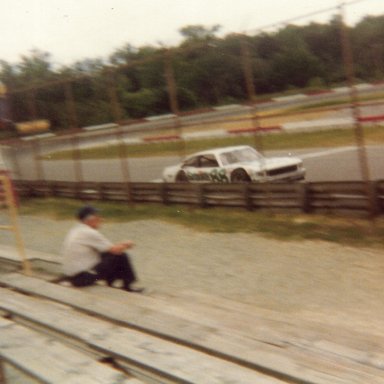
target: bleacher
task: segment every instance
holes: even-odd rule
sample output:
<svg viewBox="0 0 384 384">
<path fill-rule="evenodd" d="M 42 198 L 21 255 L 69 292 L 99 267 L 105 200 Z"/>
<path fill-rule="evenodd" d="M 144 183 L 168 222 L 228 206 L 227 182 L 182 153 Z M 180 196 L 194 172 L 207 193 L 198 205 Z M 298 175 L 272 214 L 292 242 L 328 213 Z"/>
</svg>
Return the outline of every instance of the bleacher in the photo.
<svg viewBox="0 0 384 384">
<path fill-rule="evenodd" d="M 29 276 L 22 273 L 16 260 L 0 276 L 0 355 L 4 365 L 9 365 L 38 382 L 59 384 L 64 383 L 190 383 L 203 384 L 314 383 L 321 384 L 384 383 L 384 356 L 382 347 L 384 339 L 368 333 L 322 324 L 315 319 L 308 321 L 294 316 L 192 291 L 163 293 L 149 292 L 142 294 L 128 293 L 118 289 L 99 285 L 83 288 L 74 288 L 65 283 L 55 283 L 59 268 L 44 268 L 55 263 L 54 258 L 44 254 L 26 251 L 34 273 Z M 10 257 L 10 247 L 0 249 L 4 260 Z"/>
</svg>

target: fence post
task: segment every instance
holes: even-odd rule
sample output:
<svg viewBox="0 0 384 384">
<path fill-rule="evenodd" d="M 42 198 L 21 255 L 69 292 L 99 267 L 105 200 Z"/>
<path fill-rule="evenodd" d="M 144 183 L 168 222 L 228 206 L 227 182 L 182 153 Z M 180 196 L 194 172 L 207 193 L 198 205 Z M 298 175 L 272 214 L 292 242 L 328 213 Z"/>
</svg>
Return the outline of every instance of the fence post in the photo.
<svg viewBox="0 0 384 384">
<path fill-rule="evenodd" d="M 300 204 L 301 208 L 304 213 L 310 213 L 312 208 L 311 206 L 310 195 L 310 191 L 309 184 L 307 183 L 300 183 L 299 186 L 299 194 Z"/>
<path fill-rule="evenodd" d="M 369 184 L 368 208 L 370 215 L 373 217 L 380 215 L 382 212 L 382 207 L 380 202 L 379 189 L 379 182 L 377 181 L 371 181 Z"/>
<path fill-rule="evenodd" d="M 166 183 L 161 183 L 160 186 L 160 193 L 162 202 L 164 205 L 168 205 L 168 184 Z"/>
<path fill-rule="evenodd" d="M 201 184 L 197 184 L 198 187 L 197 191 L 198 205 L 202 208 L 206 208 L 207 206 L 206 200 L 205 197 L 205 190 L 204 185 L 202 182 Z"/>
<path fill-rule="evenodd" d="M 244 200 L 246 209 L 250 211 L 253 211 L 253 203 L 251 193 L 251 185 L 247 183 L 246 182 L 243 186 Z"/>
</svg>

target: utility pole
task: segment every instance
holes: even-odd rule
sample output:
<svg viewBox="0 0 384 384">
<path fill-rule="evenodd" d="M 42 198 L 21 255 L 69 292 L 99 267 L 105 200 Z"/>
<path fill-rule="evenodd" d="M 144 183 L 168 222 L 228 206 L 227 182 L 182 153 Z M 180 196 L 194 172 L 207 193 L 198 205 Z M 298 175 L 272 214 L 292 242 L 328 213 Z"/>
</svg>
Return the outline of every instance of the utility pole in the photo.
<svg viewBox="0 0 384 384">
<path fill-rule="evenodd" d="M 186 153 L 185 142 L 182 136 L 182 126 L 180 120 L 180 114 L 178 101 L 177 96 L 177 90 L 175 78 L 174 70 L 172 62 L 172 52 L 167 48 L 164 52 L 164 73 L 166 81 L 168 91 L 170 107 L 172 112 L 174 116 L 173 120 L 174 122 L 174 126 L 181 143 L 180 156 L 182 159 Z"/>
<path fill-rule="evenodd" d="M 358 92 L 355 83 L 355 77 L 353 57 L 349 34 L 345 21 L 344 11 L 345 3 L 341 0 L 340 1 L 340 31 L 343 59 L 347 82 L 349 89 L 351 107 L 354 124 L 354 129 L 358 153 L 361 175 L 362 179 L 365 184 L 367 197 L 371 215 L 373 216 L 376 211 L 376 204 L 373 197 L 370 174 L 364 135 L 362 123 L 361 124 Z"/>
<path fill-rule="evenodd" d="M 65 100 L 67 111 L 69 118 L 69 122 L 70 128 L 74 130 L 70 138 L 72 146 L 72 157 L 74 164 L 75 181 L 79 183 L 83 182 L 83 173 L 81 157 L 81 151 L 79 147 L 79 139 L 75 131 L 78 127 L 78 122 L 73 94 L 71 82 L 64 82 L 64 88 Z"/>
<path fill-rule="evenodd" d="M 241 52 L 241 59 L 245 82 L 250 107 L 252 126 L 254 130 L 254 135 L 255 145 L 256 149 L 263 153 L 263 147 L 261 138 L 259 134 L 261 129 L 258 114 L 256 102 L 256 92 L 254 84 L 254 80 L 253 71 L 250 53 L 249 48 L 249 43 L 246 35 L 242 35 L 240 40 Z"/>
</svg>

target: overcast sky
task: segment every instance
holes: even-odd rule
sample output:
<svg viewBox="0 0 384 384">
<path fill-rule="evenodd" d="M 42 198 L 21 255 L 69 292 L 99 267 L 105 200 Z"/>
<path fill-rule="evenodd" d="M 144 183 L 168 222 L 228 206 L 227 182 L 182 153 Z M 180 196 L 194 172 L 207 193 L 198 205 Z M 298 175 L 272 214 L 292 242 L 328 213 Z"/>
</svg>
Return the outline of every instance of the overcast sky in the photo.
<svg viewBox="0 0 384 384">
<path fill-rule="evenodd" d="M 76 61 L 88 58 L 100 58 L 107 59 L 111 53 L 129 43 L 137 48 L 147 44 L 154 45 L 163 44 L 168 46 L 177 45 L 181 40 L 179 29 L 187 25 L 201 24 L 208 27 L 218 24 L 222 27 L 219 35 L 225 35 L 232 32 L 253 32 L 259 28 L 272 25 L 291 18 L 312 13 L 340 5 L 340 0 L 0 0 L 0 59 L 13 63 L 19 62 L 21 55 L 28 55 L 32 49 L 38 49 L 50 53 L 52 62 L 59 66 L 72 64 Z M 355 23 L 366 15 L 384 15 L 384 0 L 344 0 L 345 3 L 354 3 L 346 7 L 346 19 L 349 24 Z M 311 20 L 328 22 L 336 10 L 304 19 L 295 23 L 306 24 Z"/>
</svg>

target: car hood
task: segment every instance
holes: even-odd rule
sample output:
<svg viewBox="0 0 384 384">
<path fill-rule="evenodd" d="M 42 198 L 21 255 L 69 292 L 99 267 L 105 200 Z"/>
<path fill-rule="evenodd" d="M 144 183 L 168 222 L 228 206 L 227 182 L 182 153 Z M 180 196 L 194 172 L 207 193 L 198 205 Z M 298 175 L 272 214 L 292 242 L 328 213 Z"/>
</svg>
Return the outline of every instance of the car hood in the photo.
<svg viewBox="0 0 384 384">
<path fill-rule="evenodd" d="M 274 158 L 267 158 L 266 161 L 266 166 L 269 167 L 273 168 L 283 166 L 288 166 L 300 164 L 302 163 L 302 160 L 296 157 L 278 157 Z"/>
<path fill-rule="evenodd" d="M 177 171 L 181 168 L 182 164 L 180 162 L 180 164 L 168 166 L 164 168 L 163 173 L 173 173 Z"/>
<path fill-rule="evenodd" d="M 264 160 L 258 161 L 239 163 L 236 164 L 236 166 L 241 166 L 248 167 L 254 169 L 261 169 L 265 170 L 265 169 L 269 170 L 284 167 L 301 164 L 302 160 L 298 158 L 294 157 L 275 157 L 273 158 L 265 158 Z"/>
</svg>

